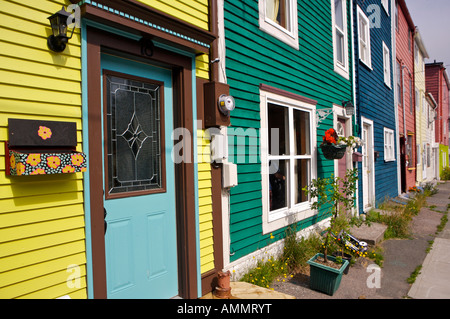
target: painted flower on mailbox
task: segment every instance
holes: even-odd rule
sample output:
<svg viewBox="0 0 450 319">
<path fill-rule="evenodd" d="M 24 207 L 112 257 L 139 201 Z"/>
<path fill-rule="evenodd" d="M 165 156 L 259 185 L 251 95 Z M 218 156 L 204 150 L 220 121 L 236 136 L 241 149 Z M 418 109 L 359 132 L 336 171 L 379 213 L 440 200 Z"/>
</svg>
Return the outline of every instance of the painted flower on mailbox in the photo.
<svg viewBox="0 0 450 319">
<path fill-rule="evenodd" d="M 52 137 L 52 132 L 50 128 L 43 126 L 39 126 L 38 135 L 44 140 L 45 140 Z"/>
<path fill-rule="evenodd" d="M 59 157 L 55 156 L 50 156 L 48 157 L 47 158 L 47 165 L 51 168 L 55 169 L 60 166 L 61 161 Z"/>
<path fill-rule="evenodd" d="M 15 169 L 16 167 L 16 161 L 15 156 L 10 156 L 10 165 L 11 169 Z"/>
<path fill-rule="evenodd" d="M 62 170 L 63 173 L 71 173 L 75 171 L 75 168 L 70 165 L 66 165 Z"/>
<path fill-rule="evenodd" d="M 80 166 L 84 161 L 84 157 L 80 154 L 73 154 L 71 157 L 71 161 L 73 165 L 78 166 Z"/>
<path fill-rule="evenodd" d="M 19 175 L 19 176 L 23 174 L 25 171 L 25 165 L 22 163 L 17 163 L 16 168 L 17 175 Z"/>
<path fill-rule="evenodd" d="M 35 175 L 46 174 L 45 170 L 41 168 L 39 168 L 35 169 L 32 173 L 31 171 L 30 175 Z"/>
<path fill-rule="evenodd" d="M 34 167 L 35 166 L 36 166 L 41 162 L 41 158 L 40 154 L 29 154 L 27 158 L 26 163 Z"/>
</svg>

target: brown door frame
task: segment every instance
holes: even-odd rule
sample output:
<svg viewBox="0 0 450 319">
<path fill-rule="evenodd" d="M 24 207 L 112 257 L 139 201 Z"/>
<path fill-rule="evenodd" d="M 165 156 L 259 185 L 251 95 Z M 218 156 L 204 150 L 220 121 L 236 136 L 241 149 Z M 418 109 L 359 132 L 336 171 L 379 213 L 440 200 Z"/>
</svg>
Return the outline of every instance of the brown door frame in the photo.
<svg viewBox="0 0 450 319">
<path fill-rule="evenodd" d="M 192 76 L 192 62 L 191 58 L 155 47 L 151 57 L 142 54 L 139 42 L 87 26 L 87 52 L 88 110 L 89 151 L 90 203 L 93 285 L 94 299 L 107 299 L 104 230 L 103 179 L 102 135 L 101 120 L 103 115 L 101 109 L 101 53 L 107 50 L 116 52 L 136 60 L 169 67 L 173 71 L 174 103 L 173 113 L 174 117 L 174 128 L 181 127 L 188 129 L 191 134 L 190 140 L 183 141 L 186 147 L 193 145 L 193 137 L 196 136 L 193 131 Z M 177 224 L 179 295 L 184 298 L 197 298 L 197 257 L 196 244 L 194 166 L 193 155 L 191 151 L 191 159 L 175 165 Z"/>
</svg>

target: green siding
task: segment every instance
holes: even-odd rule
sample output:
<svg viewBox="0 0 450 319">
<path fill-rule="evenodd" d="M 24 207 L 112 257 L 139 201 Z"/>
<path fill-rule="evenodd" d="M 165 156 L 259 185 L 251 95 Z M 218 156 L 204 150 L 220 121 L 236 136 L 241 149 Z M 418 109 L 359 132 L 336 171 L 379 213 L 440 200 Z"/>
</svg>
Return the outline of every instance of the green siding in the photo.
<svg viewBox="0 0 450 319">
<path fill-rule="evenodd" d="M 244 146 L 241 140 L 239 133 L 234 133 L 233 128 L 260 128 L 260 96 L 259 85 L 262 83 L 313 99 L 317 101 L 317 108 L 331 108 L 333 103 L 340 105 L 343 100 L 352 100 L 352 83 L 334 72 L 330 0 L 306 1 L 298 1 L 299 51 L 291 47 L 259 29 L 258 10 L 258 1 L 225 0 L 226 73 L 231 95 L 236 98 L 236 108 L 231 114 L 231 126 L 229 130 L 230 146 L 230 160 L 238 164 L 238 185 L 230 190 L 230 217 L 231 261 L 238 259 L 283 237 L 284 228 L 272 233 L 275 238 L 271 240 L 269 235 L 262 235 L 261 168 L 258 151 L 258 147 L 247 139 Z M 317 164 L 319 176 L 327 176 L 333 172 L 334 166 L 333 161 L 328 161 L 319 156 Z M 320 126 L 317 136 L 319 145 L 325 130 L 332 126 L 331 114 Z M 315 216 L 299 223 L 300 228 L 308 227 L 321 220 L 323 216 Z M 348 33 L 352 24 L 348 20 Z M 349 47 L 352 39 L 349 37 Z"/>
</svg>

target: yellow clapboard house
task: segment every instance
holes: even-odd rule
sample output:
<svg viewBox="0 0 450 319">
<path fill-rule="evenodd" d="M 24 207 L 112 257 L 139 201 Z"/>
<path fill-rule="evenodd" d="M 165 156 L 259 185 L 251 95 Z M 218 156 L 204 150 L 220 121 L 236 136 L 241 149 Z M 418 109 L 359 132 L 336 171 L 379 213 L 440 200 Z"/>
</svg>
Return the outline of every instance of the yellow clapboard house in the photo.
<svg viewBox="0 0 450 319">
<path fill-rule="evenodd" d="M 96 298 L 96 293 L 90 293 L 97 273 L 94 266 L 94 281 L 90 278 L 91 260 L 91 216 L 86 204 L 91 201 L 89 190 L 85 190 L 87 173 L 59 174 L 36 176 L 7 176 L 5 145 L 8 141 L 8 119 L 15 119 L 71 122 L 76 123 L 77 152 L 87 152 L 88 141 L 83 141 L 85 125 L 89 120 L 83 112 L 83 96 L 88 95 L 83 90 L 83 57 L 84 43 L 81 29 L 76 28 L 65 50 L 60 53 L 52 52 L 47 46 L 47 38 L 52 32 L 47 18 L 60 9 L 78 1 L 39 0 L 35 1 L 4 0 L 0 2 L 0 298 L 6 299 L 17 298 Z M 198 234 L 199 282 L 202 275 L 215 269 L 212 214 L 211 173 L 209 139 L 200 126 L 194 138 L 197 144 L 197 205 L 198 223 L 195 227 Z M 168 1 L 140 0 L 132 2 L 151 12 L 163 12 L 171 19 L 179 20 L 198 29 L 209 31 L 209 0 L 174 0 Z M 117 1 L 102 1 L 111 5 L 118 4 L 116 12 L 109 12 L 95 2 L 81 0 L 78 5 L 86 7 L 97 28 L 102 18 L 120 11 L 124 19 L 127 14 Z M 208 50 L 204 49 L 202 54 L 194 54 L 195 67 L 194 76 L 198 84 L 210 79 Z M 183 293 L 191 298 L 202 294 L 193 288 L 182 287 L 186 291 L 190 289 L 195 293 Z M 139 25 L 140 32 L 147 32 L 146 26 Z M 159 30 L 149 30 L 159 36 Z M 188 42 L 182 39 L 181 46 Z"/>
</svg>

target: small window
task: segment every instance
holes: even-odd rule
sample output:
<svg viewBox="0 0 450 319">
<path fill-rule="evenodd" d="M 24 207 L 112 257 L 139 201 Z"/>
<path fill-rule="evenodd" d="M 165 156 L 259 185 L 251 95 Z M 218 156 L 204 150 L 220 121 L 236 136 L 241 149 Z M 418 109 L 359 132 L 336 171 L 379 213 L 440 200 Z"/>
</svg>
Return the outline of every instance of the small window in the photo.
<svg viewBox="0 0 450 319">
<path fill-rule="evenodd" d="M 392 129 L 384 128 L 384 157 L 385 161 L 395 161 L 395 153 L 394 132 Z"/>
<path fill-rule="evenodd" d="M 298 25 L 297 2 L 296 0 L 259 0 L 259 26 L 261 30 L 275 37 L 296 49 L 299 47 L 298 40 Z"/>
<path fill-rule="evenodd" d="M 420 94 L 418 89 L 416 87 L 416 112 L 420 112 L 420 100 L 419 98 Z"/>
<path fill-rule="evenodd" d="M 341 75 L 348 79 L 349 78 L 348 61 L 348 47 L 347 24 L 347 0 L 331 0 L 332 12 L 333 45 L 334 53 L 334 70 Z"/>
<path fill-rule="evenodd" d="M 386 85 L 390 88 L 391 88 L 391 74 L 390 51 L 384 42 L 383 43 L 383 57 L 384 77 L 384 81 Z"/>
<path fill-rule="evenodd" d="M 395 7 L 395 26 L 397 33 L 399 30 L 399 17 L 398 4 L 396 4 Z"/>
<path fill-rule="evenodd" d="M 416 165 L 419 165 L 421 162 L 421 158 L 420 153 L 421 155 L 421 149 L 420 144 L 416 144 Z"/>
<path fill-rule="evenodd" d="M 416 42 L 414 45 L 414 47 L 415 61 L 417 65 L 419 62 L 419 48 Z"/>
<path fill-rule="evenodd" d="M 359 49 L 359 56 L 360 60 L 370 68 L 371 68 L 371 60 L 370 37 L 370 21 L 358 5 L 358 27 Z"/>
<path fill-rule="evenodd" d="M 414 136 L 409 133 L 407 137 L 406 154 L 407 167 L 409 168 L 413 168 L 415 167 L 413 153 L 413 138 Z"/>
</svg>

